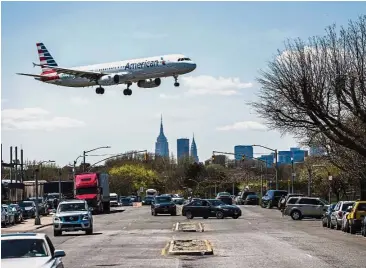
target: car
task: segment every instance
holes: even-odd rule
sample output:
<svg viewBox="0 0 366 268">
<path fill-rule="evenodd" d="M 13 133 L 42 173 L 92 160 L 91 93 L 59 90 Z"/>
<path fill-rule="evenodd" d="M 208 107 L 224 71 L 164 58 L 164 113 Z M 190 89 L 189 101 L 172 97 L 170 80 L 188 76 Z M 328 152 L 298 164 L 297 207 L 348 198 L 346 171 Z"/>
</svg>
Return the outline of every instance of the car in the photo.
<svg viewBox="0 0 366 268">
<path fill-rule="evenodd" d="M 17 223 L 21 223 L 23 220 L 23 214 L 22 210 L 18 204 L 10 204 L 10 206 L 12 209 L 14 213 L 15 218 L 15 222 Z"/>
<path fill-rule="evenodd" d="M 4 207 L 2 205 L 1 207 L 1 225 L 4 226 L 8 225 L 8 216 L 6 211 Z"/>
<path fill-rule="evenodd" d="M 53 220 L 54 236 L 61 236 L 63 231 L 67 232 L 74 231 L 85 231 L 86 234 L 89 235 L 93 234 L 93 222 L 92 209 L 88 207 L 88 203 L 84 200 L 65 200 L 60 202 L 58 206 L 55 214 Z"/>
<path fill-rule="evenodd" d="M 328 210 L 329 205 L 327 201 L 321 198 L 313 197 L 290 197 L 287 203 L 284 211 L 284 215 L 289 215 L 294 220 L 301 220 L 304 218 L 317 218 L 321 219 L 326 211 Z M 293 203 L 292 200 L 296 200 Z"/>
<path fill-rule="evenodd" d="M 159 214 L 169 214 L 173 216 L 175 216 L 177 215 L 176 208 L 176 204 L 173 202 L 171 197 L 169 196 L 158 196 L 156 197 L 155 197 L 151 204 L 151 215 L 156 216 Z"/>
<path fill-rule="evenodd" d="M 23 218 L 34 218 L 35 216 L 35 210 L 36 212 L 35 203 L 34 201 L 22 201 L 17 205 L 19 205 L 22 211 Z"/>
<path fill-rule="evenodd" d="M 67 256 L 63 250 L 56 250 L 49 237 L 43 233 L 10 233 L 10 234 L 1 234 L 1 266 L 5 268 L 31 267 L 48 268 L 63 268 L 64 266 L 62 261 L 62 257 Z"/>
<path fill-rule="evenodd" d="M 240 197 L 240 201 L 241 203 L 239 204 L 243 205 L 245 201 L 246 200 L 248 195 L 257 195 L 256 192 L 247 190 L 243 190 L 245 191 L 241 192 Z"/>
<path fill-rule="evenodd" d="M 245 200 L 244 201 L 244 205 L 259 205 L 259 196 L 258 198 L 257 194 L 249 194 L 251 195 L 247 195 Z"/>
<path fill-rule="evenodd" d="M 234 205 L 229 205 L 218 199 L 199 199 L 201 200 L 196 200 L 189 203 L 183 206 L 182 211 L 182 216 L 186 216 L 187 219 L 192 219 L 195 217 L 202 217 L 206 219 L 210 217 L 215 217 L 219 219 L 222 219 L 226 217 L 231 217 L 235 219 L 239 218 L 242 214 L 241 210 L 238 206 Z"/>
<path fill-rule="evenodd" d="M 142 205 L 151 205 L 151 203 L 154 198 L 150 196 L 146 196 L 142 201 Z"/>
<path fill-rule="evenodd" d="M 353 201 L 339 201 L 333 209 L 333 210 L 330 216 L 330 228 L 332 229 L 337 228 L 335 229 L 340 230 L 342 225 L 343 214 L 345 214 L 347 209 L 349 206 L 353 206 L 355 202 Z"/>
<path fill-rule="evenodd" d="M 361 235 L 365 237 L 366 237 L 366 217 L 364 217 L 362 222 L 361 225 Z"/>
<path fill-rule="evenodd" d="M 348 233 L 348 231 L 352 234 L 356 234 L 356 232 L 360 232 L 361 231 L 363 218 L 366 217 L 366 201 L 356 201 L 352 207 L 350 205 L 347 210 L 349 213 L 346 218 L 347 220 L 346 230 Z"/>
<path fill-rule="evenodd" d="M 335 207 L 337 203 L 332 203 L 334 204 L 330 204 L 330 205 L 327 210 L 328 211 L 325 211 L 322 217 L 322 226 L 325 227 L 330 228 L 331 218 L 331 213 L 333 212 L 334 208 Z M 294 201 L 296 200 L 295 198 Z"/>
<path fill-rule="evenodd" d="M 262 197 L 261 201 L 261 205 L 263 208 L 265 207 L 269 209 L 270 209 L 274 206 L 278 206 L 278 203 L 282 196 L 286 196 L 288 193 L 287 191 L 283 190 L 268 190 L 266 194 Z"/>
<path fill-rule="evenodd" d="M 133 204 L 132 200 L 130 199 L 132 198 L 127 197 L 124 197 L 120 198 L 121 207 L 122 206 L 132 206 Z"/>
<path fill-rule="evenodd" d="M 49 214 L 48 205 L 44 198 L 40 197 L 36 198 L 37 197 L 31 197 L 26 200 L 28 201 L 34 201 L 36 203 L 37 200 L 38 202 L 38 208 L 39 214 L 45 216 Z"/>
<path fill-rule="evenodd" d="M 6 220 L 8 224 L 10 224 L 14 225 L 15 223 L 15 213 L 10 205 L 4 205 L 6 204 L 2 205 L 2 207 L 5 211 L 5 216 L 6 214 L 5 218 L 8 220 Z"/>
<path fill-rule="evenodd" d="M 233 199 L 230 194 L 230 193 L 225 192 L 221 192 L 217 194 L 216 199 L 219 200 L 220 200 L 225 203 L 229 205 L 232 205 L 233 203 Z"/>
</svg>

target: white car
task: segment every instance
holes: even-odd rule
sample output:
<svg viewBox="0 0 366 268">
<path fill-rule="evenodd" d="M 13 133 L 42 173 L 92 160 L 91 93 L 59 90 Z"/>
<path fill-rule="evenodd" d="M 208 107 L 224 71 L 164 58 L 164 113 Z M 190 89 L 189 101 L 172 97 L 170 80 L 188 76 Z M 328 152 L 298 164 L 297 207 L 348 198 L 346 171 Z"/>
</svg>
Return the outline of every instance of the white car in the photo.
<svg viewBox="0 0 366 268">
<path fill-rule="evenodd" d="M 50 239 L 46 234 L 38 233 L 14 233 L 10 234 L 1 234 L 1 268 L 17 268 L 21 267 L 34 268 L 63 268 L 62 257 L 67 256 L 63 250 L 55 250 L 55 249 Z"/>
<path fill-rule="evenodd" d="M 5 208 L 2 206 L 1 207 L 1 222 L 2 226 L 6 226 L 7 223 L 6 214 Z"/>
<path fill-rule="evenodd" d="M 86 234 L 89 235 L 93 234 L 93 218 L 91 210 L 88 206 L 86 200 L 66 200 L 59 203 L 55 214 L 53 218 L 54 236 L 62 235 L 63 230 L 67 232 L 73 231 L 85 231 Z"/>
</svg>

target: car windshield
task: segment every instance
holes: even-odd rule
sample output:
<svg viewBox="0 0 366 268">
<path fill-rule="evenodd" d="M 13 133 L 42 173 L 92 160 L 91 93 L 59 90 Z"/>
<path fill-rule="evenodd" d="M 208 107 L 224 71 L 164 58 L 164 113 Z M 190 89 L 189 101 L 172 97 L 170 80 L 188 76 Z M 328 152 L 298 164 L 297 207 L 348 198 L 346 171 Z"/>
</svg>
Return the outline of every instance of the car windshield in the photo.
<svg viewBox="0 0 366 268">
<path fill-rule="evenodd" d="M 76 193 L 77 195 L 90 194 L 97 194 L 98 190 L 97 187 L 89 187 L 87 188 L 80 188 L 76 189 Z"/>
<path fill-rule="evenodd" d="M 43 239 L 11 239 L 7 240 L 1 240 L 1 259 L 20 258 L 43 257 L 47 257 L 48 255 L 47 248 Z"/>
<path fill-rule="evenodd" d="M 366 211 L 366 203 L 360 203 L 357 208 L 358 211 Z"/>
<path fill-rule="evenodd" d="M 72 211 L 86 211 L 86 207 L 84 203 L 67 203 L 63 204 L 60 204 L 59 207 L 59 212 Z"/>
<path fill-rule="evenodd" d="M 171 200 L 172 200 L 170 196 L 162 196 L 164 197 L 159 197 L 155 198 L 155 202 L 158 203 L 171 202 Z"/>
<path fill-rule="evenodd" d="M 346 211 L 349 206 L 353 206 L 354 204 L 354 202 L 349 202 L 347 203 L 343 203 L 342 207 L 342 211 Z"/>
<path fill-rule="evenodd" d="M 43 198 L 39 198 L 37 199 L 39 203 L 42 203 L 43 202 Z M 36 198 L 34 197 L 30 198 L 29 199 L 29 200 L 34 201 L 36 201 Z"/>
<path fill-rule="evenodd" d="M 153 197 L 145 197 L 145 200 L 153 200 Z"/>
<path fill-rule="evenodd" d="M 48 194 L 47 197 L 48 199 L 52 199 L 59 198 L 59 194 Z"/>
<path fill-rule="evenodd" d="M 252 194 L 247 196 L 248 200 L 250 198 L 257 198 L 257 195 L 255 194 L 256 195 Z"/>
<path fill-rule="evenodd" d="M 226 192 L 222 192 L 218 193 L 218 196 L 230 196 L 230 193 Z"/>
<path fill-rule="evenodd" d="M 117 196 L 111 196 L 110 199 L 111 201 L 115 201 L 118 200 Z"/>
<path fill-rule="evenodd" d="M 220 200 L 209 200 L 210 204 L 214 206 L 227 205 L 225 203 Z"/>
<path fill-rule="evenodd" d="M 19 206 L 25 208 L 23 207 L 28 207 L 33 206 L 34 203 L 31 201 L 27 202 L 21 202 L 20 201 Z"/>
</svg>

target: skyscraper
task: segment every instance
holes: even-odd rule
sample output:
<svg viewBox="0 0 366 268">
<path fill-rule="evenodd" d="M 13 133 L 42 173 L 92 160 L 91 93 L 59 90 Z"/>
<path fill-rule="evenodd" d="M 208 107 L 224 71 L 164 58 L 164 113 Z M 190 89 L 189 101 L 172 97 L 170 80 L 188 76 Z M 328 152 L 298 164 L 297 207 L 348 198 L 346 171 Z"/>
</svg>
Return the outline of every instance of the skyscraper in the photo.
<svg viewBox="0 0 366 268">
<path fill-rule="evenodd" d="M 160 156 L 169 157 L 169 147 L 167 139 L 165 135 L 164 136 L 163 123 L 162 117 L 161 115 L 161 120 L 160 131 L 159 135 L 155 144 L 155 155 Z"/>
<path fill-rule="evenodd" d="M 189 139 L 185 138 L 179 138 L 181 139 L 177 139 L 177 158 L 178 160 L 183 157 L 189 157 Z"/>
<path fill-rule="evenodd" d="M 191 145 L 191 157 L 193 157 L 194 161 L 198 163 L 199 161 L 198 155 L 197 152 L 197 148 L 194 137 L 194 133 L 193 136 L 193 137 Z"/>
</svg>

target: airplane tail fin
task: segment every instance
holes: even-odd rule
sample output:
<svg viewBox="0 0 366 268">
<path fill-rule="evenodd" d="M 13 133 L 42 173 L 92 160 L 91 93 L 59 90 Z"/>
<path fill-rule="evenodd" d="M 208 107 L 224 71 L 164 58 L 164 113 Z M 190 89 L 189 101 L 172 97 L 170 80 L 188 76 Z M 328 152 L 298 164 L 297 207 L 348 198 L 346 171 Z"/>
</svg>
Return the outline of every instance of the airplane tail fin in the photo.
<svg viewBox="0 0 366 268">
<path fill-rule="evenodd" d="M 43 43 L 36 43 L 40 62 L 40 65 L 45 65 L 57 67 L 58 65 Z M 51 73 L 55 73 L 55 72 L 52 68 L 48 67 L 41 67 L 42 69 L 42 75 L 50 74 Z M 35 66 L 34 62 L 33 65 L 34 66 Z"/>
</svg>

